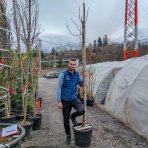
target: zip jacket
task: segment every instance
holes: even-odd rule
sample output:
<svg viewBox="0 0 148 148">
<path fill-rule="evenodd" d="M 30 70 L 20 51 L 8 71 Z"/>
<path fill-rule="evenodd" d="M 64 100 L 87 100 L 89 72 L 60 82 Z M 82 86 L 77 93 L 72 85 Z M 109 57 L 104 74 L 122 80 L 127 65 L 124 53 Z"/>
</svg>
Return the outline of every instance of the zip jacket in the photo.
<svg viewBox="0 0 148 148">
<path fill-rule="evenodd" d="M 73 100 L 77 99 L 77 87 L 78 85 L 82 86 L 83 84 L 81 76 L 75 69 L 72 75 L 69 70 L 68 68 L 67 70 L 60 74 L 59 77 L 57 85 L 57 91 L 55 92 L 57 92 L 56 96 L 57 94 L 56 98 L 59 103 L 63 100 L 69 101 L 73 101 Z"/>
</svg>

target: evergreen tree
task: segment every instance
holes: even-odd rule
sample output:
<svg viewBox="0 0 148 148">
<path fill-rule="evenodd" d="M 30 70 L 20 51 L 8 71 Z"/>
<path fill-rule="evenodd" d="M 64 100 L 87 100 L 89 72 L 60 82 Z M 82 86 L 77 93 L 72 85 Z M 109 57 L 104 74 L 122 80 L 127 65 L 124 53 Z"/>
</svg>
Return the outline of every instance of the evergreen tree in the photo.
<svg viewBox="0 0 148 148">
<path fill-rule="evenodd" d="M 108 38 L 106 34 L 103 38 L 103 46 L 109 45 L 108 44 Z"/>
<path fill-rule="evenodd" d="M 50 55 L 54 55 L 55 53 L 55 49 L 53 47 L 50 53 Z"/>
<path fill-rule="evenodd" d="M 41 50 L 41 59 L 44 59 L 45 56 L 43 50 Z"/>
<path fill-rule="evenodd" d="M 96 50 L 96 46 L 97 46 L 96 40 L 94 40 L 93 43 L 93 51 Z"/>
<path fill-rule="evenodd" d="M 101 47 L 102 45 L 102 40 L 100 36 L 97 41 L 98 42 L 98 46 Z"/>
</svg>

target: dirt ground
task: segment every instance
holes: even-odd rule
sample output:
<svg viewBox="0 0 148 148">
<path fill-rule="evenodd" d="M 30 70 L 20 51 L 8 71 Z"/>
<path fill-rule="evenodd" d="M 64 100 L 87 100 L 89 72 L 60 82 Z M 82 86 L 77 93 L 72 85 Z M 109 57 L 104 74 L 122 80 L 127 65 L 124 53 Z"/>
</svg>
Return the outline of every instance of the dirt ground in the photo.
<svg viewBox="0 0 148 148">
<path fill-rule="evenodd" d="M 27 140 L 22 143 L 22 148 L 29 147 L 36 147 L 40 148 L 44 147 L 55 148 L 66 148 L 70 147 L 75 148 L 79 148 L 75 145 L 74 141 L 74 137 L 72 132 L 72 141 L 71 145 L 67 146 L 65 143 L 66 136 L 64 132 L 62 112 L 57 107 L 57 103 L 55 97 L 55 91 L 57 79 L 47 79 L 41 78 L 39 81 L 39 96 L 43 98 L 42 109 L 41 107 L 42 117 L 42 125 L 41 129 L 36 131 L 32 131 L 32 136 Z M 128 128 L 123 124 L 111 116 L 103 110 L 102 111 L 101 107 L 96 104 L 95 103 L 94 107 L 88 107 L 87 110 L 87 121 L 93 125 L 92 142 L 90 148 L 148 148 L 148 141 L 137 134 Z M 76 120 L 81 121 L 81 117 L 80 117 Z M 71 125 L 72 127 L 72 122 Z"/>
</svg>

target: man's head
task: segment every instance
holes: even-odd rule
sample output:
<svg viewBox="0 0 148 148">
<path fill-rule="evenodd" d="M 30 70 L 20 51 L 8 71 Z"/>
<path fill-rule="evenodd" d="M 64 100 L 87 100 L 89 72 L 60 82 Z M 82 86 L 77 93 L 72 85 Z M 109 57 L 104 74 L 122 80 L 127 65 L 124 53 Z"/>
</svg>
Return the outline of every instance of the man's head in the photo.
<svg viewBox="0 0 148 148">
<path fill-rule="evenodd" d="M 72 58 L 73 59 L 69 59 L 68 63 L 68 67 L 70 71 L 73 71 L 76 67 L 76 59 Z"/>
</svg>

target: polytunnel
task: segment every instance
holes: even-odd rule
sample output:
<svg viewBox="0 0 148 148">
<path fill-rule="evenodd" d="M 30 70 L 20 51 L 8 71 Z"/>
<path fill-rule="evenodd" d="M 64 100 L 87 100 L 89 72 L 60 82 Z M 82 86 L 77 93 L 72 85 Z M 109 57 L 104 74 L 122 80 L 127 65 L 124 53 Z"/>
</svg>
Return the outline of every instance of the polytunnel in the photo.
<svg viewBox="0 0 148 148">
<path fill-rule="evenodd" d="M 106 62 L 89 65 L 87 65 L 87 69 L 89 72 L 90 68 L 93 72 L 93 94 L 96 103 L 104 104 L 104 108 L 114 116 L 124 123 L 129 127 L 141 135 L 147 138 L 148 138 L 148 117 L 147 119 L 148 112 L 148 108 L 147 110 L 148 104 L 148 55 L 142 57 L 130 59 L 125 61 Z"/>
<path fill-rule="evenodd" d="M 129 127 L 141 135 L 147 138 L 148 138 L 148 108 L 147 110 L 148 104 L 148 55 L 146 56 L 145 56 L 133 59 L 133 60 L 124 66 L 112 80 L 109 86 L 105 100 L 105 109 L 123 122 Z"/>
<path fill-rule="evenodd" d="M 122 68 L 130 62 L 131 62 L 132 59 L 126 61 L 122 61 L 106 62 L 100 63 L 89 65 L 87 65 L 87 68 L 89 72 L 91 68 L 91 71 L 93 71 L 93 93 L 95 100 L 96 103 L 99 103 L 104 104 L 106 95 L 108 90 L 108 88 L 112 80 L 116 75 L 121 68 Z"/>
</svg>

